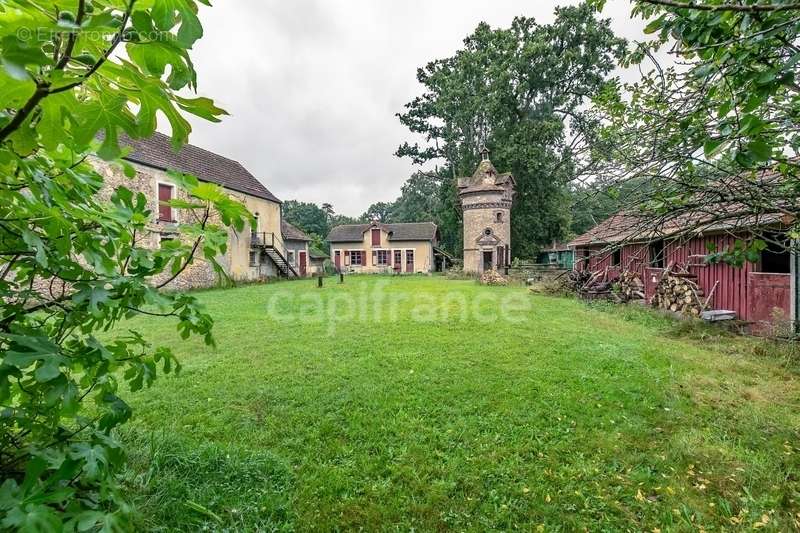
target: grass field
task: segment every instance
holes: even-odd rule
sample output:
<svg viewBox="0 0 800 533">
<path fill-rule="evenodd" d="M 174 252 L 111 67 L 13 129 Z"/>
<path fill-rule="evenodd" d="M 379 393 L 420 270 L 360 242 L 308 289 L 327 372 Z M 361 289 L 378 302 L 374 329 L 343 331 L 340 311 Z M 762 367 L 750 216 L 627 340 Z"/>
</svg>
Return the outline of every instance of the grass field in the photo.
<svg viewBox="0 0 800 533">
<path fill-rule="evenodd" d="M 153 341 L 172 344 L 184 366 L 180 376 L 161 378 L 150 391 L 128 395 L 137 413 L 124 434 L 132 459 L 125 483 L 135 503 L 140 527 L 155 530 L 451 530 L 734 530 L 738 529 L 791 530 L 800 522 L 800 389 L 797 370 L 759 343 L 720 336 L 638 310 L 617 311 L 593 308 L 572 300 L 532 296 L 522 287 L 497 288 L 433 277 L 349 277 L 342 286 L 329 279 L 321 291 L 312 280 L 200 293 L 200 297 L 216 318 L 217 350 L 207 350 L 198 339 L 180 342 L 171 323 L 156 318 L 133 321 Z"/>
</svg>

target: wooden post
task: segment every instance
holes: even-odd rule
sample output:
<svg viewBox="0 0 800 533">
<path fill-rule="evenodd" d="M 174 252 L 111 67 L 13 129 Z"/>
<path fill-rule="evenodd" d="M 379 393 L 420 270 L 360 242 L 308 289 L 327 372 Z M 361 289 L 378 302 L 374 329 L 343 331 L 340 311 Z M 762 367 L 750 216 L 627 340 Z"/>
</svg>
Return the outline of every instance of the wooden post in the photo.
<svg viewBox="0 0 800 533">
<path fill-rule="evenodd" d="M 339 274 L 339 282 L 340 284 L 344 283 L 344 275 L 341 271 Z"/>
<path fill-rule="evenodd" d="M 323 288 L 323 279 L 322 275 L 319 275 L 318 278 L 318 288 Z"/>
</svg>

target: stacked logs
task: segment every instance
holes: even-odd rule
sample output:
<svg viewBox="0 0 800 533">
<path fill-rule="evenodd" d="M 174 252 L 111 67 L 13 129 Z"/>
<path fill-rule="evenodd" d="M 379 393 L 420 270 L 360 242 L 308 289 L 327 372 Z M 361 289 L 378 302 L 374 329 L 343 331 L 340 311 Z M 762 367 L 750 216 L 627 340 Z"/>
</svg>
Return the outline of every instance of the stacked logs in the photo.
<svg viewBox="0 0 800 533">
<path fill-rule="evenodd" d="M 482 275 L 480 279 L 480 283 L 484 285 L 498 285 L 503 286 L 508 284 L 508 280 L 500 274 L 495 270 L 486 270 Z"/>
<path fill-rule="evenodd" d="M 608 268 L 604 271 L 591 272 L 587 271 L 571 271 L 565 283 L 565 288 L 576 293 L 583 298 L 588 299 L 601 299 L 610 298 L 612 293 L 613 283 L 608 280 Z"/>
<path fill-rule="evenodd" d="M 703 293 L 696 281 L 696 276 L 688 273 L 676 272 L 666 269 L 663 273 L 651 301 L 652 306 L 658 308 L 680 313 L 685 315 L 698 317 L 704 309 L 706 305 L 702 297 Z"/>
<path fill-rule="evenodd" d="M 640 300 L 644 300 L 645 296 L 644 289 L 644 284 L 639 273 L 634 271 L 625 271 L 621 273 L 617 282 L 618 296 L 622 301 Z"/>
</svg>

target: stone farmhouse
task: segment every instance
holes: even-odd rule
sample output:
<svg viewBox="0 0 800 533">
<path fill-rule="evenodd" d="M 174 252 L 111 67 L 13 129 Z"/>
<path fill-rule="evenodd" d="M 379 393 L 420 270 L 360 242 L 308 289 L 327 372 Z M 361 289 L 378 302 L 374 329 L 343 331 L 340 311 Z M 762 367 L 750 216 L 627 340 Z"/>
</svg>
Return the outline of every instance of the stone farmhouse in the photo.
<svg viewBox="0 0 800 533">
<path fill-rule="evenodd" d="M 340 225 L 332 229 L 327 238 L 331 248 L 330 252 L 335 267 L 339 272 L 362 273 L 429 273 L 437 270 L 444 260 L 444 253 L 438 249 L 439 234 L 437 226 L 430 222 L 384 224 L 376 221 L 369 224 Z"/>
<path fill-rule="evenodd" d="M 182 198 L 185 194 L 168 174 L 168 170 L 191 174 L 200 180 L 220 185 L 234 198 L 243 203 L 256 218 L 254 227 L 247 228 L 241 233 L 231 230 L 227 254 L 218 259 L 228 276 L 235 281 L 254 281 L 277 277 L 293 277 L 309 275 L 308 235 L 282 220 L 281 201 L 276 197 L 244 167 L 236 161 L 192 145 L 187 145 L 177 152 L 173 150 L 170 137 L 156 132 L 152 137 L 145 139 L 132 139 L 122 136 L 121 145 L 132 150 L 125 158 L 136 170 L 136 178 L 126 178 L 120 168 L 100 160 L 93 161 L 96 170 L 104 177 L 108 196 L 116 186 L 124 186 L 135 192 L 142 192 L 151 202 L 150 208 L 157 216 L 150 234 L 143 237 L 137 244 L 143 246 L 158 247 L 161 241 L 179 237 L 179 227 L 182 217 L 181 210 L 162 203 L 175 198 Z M 209 263 L 199 259 L 169 286 L 174 289 L 209 287 L 218 283 L 218 277 Z"/>
</svg>

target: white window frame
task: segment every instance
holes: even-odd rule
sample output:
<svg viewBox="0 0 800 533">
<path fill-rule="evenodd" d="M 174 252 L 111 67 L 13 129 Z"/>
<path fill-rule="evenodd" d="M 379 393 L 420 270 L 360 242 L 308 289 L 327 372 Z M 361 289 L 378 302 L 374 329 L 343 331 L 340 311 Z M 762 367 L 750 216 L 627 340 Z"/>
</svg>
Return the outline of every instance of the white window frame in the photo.
<svg viewBox="0 0 800 533">
<path fill-rule="evenodd" d="M 250 250 L 248 258 L 248 263 L 251 268 L 255 268 L 259 267 L 259 254 L 257 250 Z"/>
<path fill-rule="evenodd" d="M 173 220 L 171 221 L 164 221 L 160 219 L 160 201 L 159 196 L 160 186 L 163 185 L 170 187 L 172 190 L 171 199 L 177 199 L 177 186 L 173 183 L 161 180 L 156 180 L 155 194 L 157 219 L 159 223 L 179 223 L 179 209 L 170 206 Z"/>
<path fill-rule="evenodd" d="M 287 261 L 290 265 L 295 266 L 296 264 L 296 251 L 291 249 L 287 249 Z"/>
</svg>

